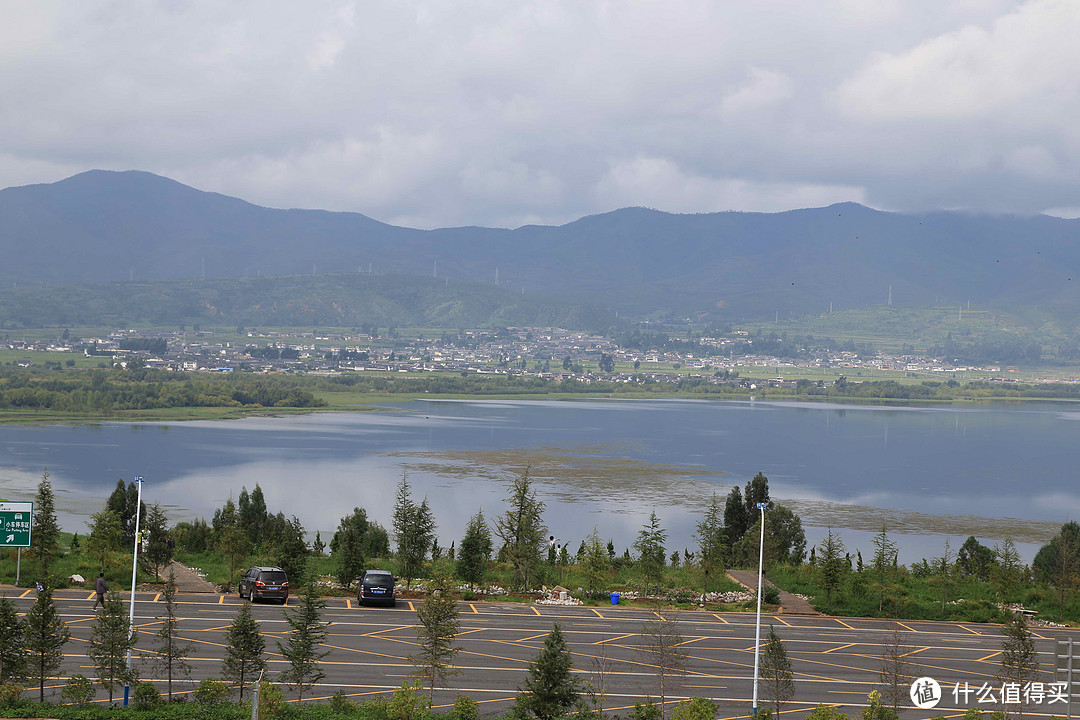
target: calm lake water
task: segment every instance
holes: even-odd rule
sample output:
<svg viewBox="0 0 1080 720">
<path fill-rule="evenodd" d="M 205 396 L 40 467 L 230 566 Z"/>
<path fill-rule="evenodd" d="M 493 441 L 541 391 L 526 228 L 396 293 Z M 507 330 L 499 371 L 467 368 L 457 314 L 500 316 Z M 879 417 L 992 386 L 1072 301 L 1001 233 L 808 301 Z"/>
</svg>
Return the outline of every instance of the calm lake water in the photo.
<svg viewBox="0 0 1080 720">
<path fill-rule="evenodd" d="M 0 496 L 10 500 L 30 500 L 44 468 L 52 475 L 64 529 L 85 532 L 85 514 L 98 511 L 119 478 L 145 477 L 144 498 L 169 507 L 171 520 L 208 516 L 229 497 L 260 483 L 271 509 L 293 515 L 328 540 L 341 516 L 357 505 L 388 527 L 397 482 L 406 473 L 417 497 L 427 496 L 435 512 L 442 546 L 460 538 L 467 519 L 481 506 L 489 519 L 502 511 L 507 481 L 530 466 L 552 531 L 574 547 L 595 526 L 620 549 L 629 545 L 653 508 L 669 531 L 669 548 L 693 547 L 693 527 L 713 491 L 723 494 L 760 471 L 768 476 L 774 498 L 792 505 L 802 516 L 811 540 L 820 538 L 828 525 L 839 530 L 850 549 L 870 549 L 869 536 L 885 522 L 901 545 L 903 562 L 939 554 L 948 536 L 954 551 L 969 533 L 993 542 L 1010 533 L 1027 557 L 1061 523 L 1080 514 L 1080 487 L 1076 479 L 1080 408 L 1053 403 L 922 408 L 790 403 L 665 400 L 635 401 L 416 401 L 387 406 L 384 411 L 183 423 L 105 423 L 81 426 L 0 427 Z"/>
</svg>

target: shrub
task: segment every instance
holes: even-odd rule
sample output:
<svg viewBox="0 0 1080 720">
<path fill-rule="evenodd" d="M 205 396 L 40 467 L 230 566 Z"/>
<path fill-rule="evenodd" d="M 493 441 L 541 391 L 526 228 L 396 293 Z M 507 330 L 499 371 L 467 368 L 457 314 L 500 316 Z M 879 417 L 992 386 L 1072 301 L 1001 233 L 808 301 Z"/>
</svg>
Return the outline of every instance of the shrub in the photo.
<svg viewBox="0 0 1080 720">
<path fill-rule="evenodd" d="M 264 680 L 259 683 L 259 708 L 258 717 L 267 720 L 276 716 L 285 708 L 286 702 L 284 694 L 278 685 L 268 680 Z"/>
<path fill-rule="evenodd" d="M 780 605 L 780 592 L 778 588 L 772 585 L 764 585 L 762 592 L 762 597 L 763 603 L 771 605 Z"/>
<path fill-rule="evenodd" d="M 0 706 L 5 707 L 9 707 L 18 703 L 25 688 L 22 686 L 12 682 L 7 682 L 0 685 Z"/>
<path fill-rule="evenodd" d="M 78 705 L 83 705 L 88 703 L 95 697 L 96 693 L 92 683 L 87 677 L 81 674 L 76 674 L 69 678 L 61 691 L 61 699 L 66 703 Z"/>
<path fill-rule="evenodd" d="M 453 716 L 458 720 L 478 720 L 479 715 L 477 702 L 470 697 L 462 695 L 459 693 L 456 698 L 453 707 Z"/>
<path fill-rule="evenodd" d="M 647 696 L 644 703 L 640 701 L 635 702 L 634 708 L 629 714 L 630 720 L 660 720 L 661 716 L 661 711 L 659 706 L 654 702 L 652 698 Z"/>
<path fill-rule="evenodd" d="M 427 715 L 428 711 L 428 703 L 422 692 L 422 687 L 418 681 L 415 686 L 406 681 L 394 693 L 388 708 L 389 717 L 393 720 L 416 720 Z"/>
<path fill-rule="evenodd" d="M 474 601 L 478 598 L 477 593 L 470 589 L 467 589 L 462 592 L 462 601 L 469 602 Z"/>
<path fill-rule="evenodd" d="M 137 709 L 148 709 L 161 704 L 162 700 L 161 696 L 155 685 L 149 682 L 140 682 L 135 686 L 134 697 L 134 704 Z"/>
<path fill-rule="evenodd" d="M 672 720 L 713 720 L 716 714 L 717 707 L 715 703 L 705 698 L 697 697 L 692 697 L 687 701 L 679 703 L 675 706 L 672 715 Z"/>
<path fill-rule="evenodd" d="M 331 698 L 329 705 L 334 712 L 346 714 L 351 713 L 356 706 L 341 688 Z"/>
<path fill-rule="evenodd" d="M 228 698 L 229 692 L 227 685 L 219 679 L 210 677 L 200 681 L 198 686 L 193 695 L 193 700 L 198 703 L 206 705 L 220 705 L 226 702 Z"/>
<path fill-rule="evenodd" d="M 806 720 L 849 720 L 848 716 L 841 712 L 835 707 L 821 703 L 812 712 L 807 715 Z"/>
</svg>

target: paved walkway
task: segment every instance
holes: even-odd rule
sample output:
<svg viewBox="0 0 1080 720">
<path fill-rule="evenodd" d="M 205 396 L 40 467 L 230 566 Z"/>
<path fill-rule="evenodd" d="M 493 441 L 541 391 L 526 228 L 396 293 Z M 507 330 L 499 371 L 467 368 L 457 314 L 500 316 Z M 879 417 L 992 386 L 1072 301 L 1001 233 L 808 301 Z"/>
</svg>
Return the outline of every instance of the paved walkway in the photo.
<svg viewBox="0 0 1080 720">
<path fill-rule="evenodd" d="M 170 568 L 174 574 L 174 579 L 177 587 L 177 591 L 183 593 L 218 593 L 217 588 L 211 583 L 205 579 L 200 577 L 194 572 L 185 566 L 178 562 L 174 561 L 162 573 L 162 578 L 167 578 Z"/>
<path fill-rule="evenodd" d="M 802 598 L 784 590 L 778 588 L 781 606 L 779 612 L 785 614 L 812 615 L 823 615 L 814 609 L 810 603 Z M 750 570 L 730 570 L 726 573 L 731 579 L 750 590 L 756 590 L 758 578 L 757 572 Z M 763 580 L 767 585 L 775 587 L 775 585 L 766 579 Z"/>
</svg>

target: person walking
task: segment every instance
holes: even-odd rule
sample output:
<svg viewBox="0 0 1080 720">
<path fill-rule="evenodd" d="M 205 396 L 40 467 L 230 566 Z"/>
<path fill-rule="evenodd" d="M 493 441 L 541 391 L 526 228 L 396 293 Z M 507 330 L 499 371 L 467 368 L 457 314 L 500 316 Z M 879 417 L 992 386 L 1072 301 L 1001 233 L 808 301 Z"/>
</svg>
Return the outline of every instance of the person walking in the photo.
<svg viewBox="0 0 1080 720">
<path fill-rule="evenodd" d="M 105 595 L 108 590 L 108 587 L 104 577 L 103 573 L 99 573 L 99 576 L 96 581 L 95 586 L 96 597 L 94 607 L 95 610 L 99 604 L 104 608 L 105 602 Z"/>
</svg>

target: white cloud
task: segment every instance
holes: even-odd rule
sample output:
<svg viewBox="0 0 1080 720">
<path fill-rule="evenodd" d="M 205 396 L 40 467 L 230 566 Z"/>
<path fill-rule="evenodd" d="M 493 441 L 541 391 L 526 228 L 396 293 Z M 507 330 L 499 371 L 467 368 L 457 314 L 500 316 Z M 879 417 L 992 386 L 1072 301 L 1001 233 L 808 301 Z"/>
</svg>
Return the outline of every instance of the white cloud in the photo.
<svg viewBox="0 0 1080 720">
<path fill-rule="evenodd" d="M 673 212 L 688 212 L 736 210 L 771 212 L 796 208 L 815 207 L 846 201 L 863 202 L 866 194 L 861 188 L 807 183 L 758 181 L 734 178 L 710 178 L 682 172 L 672 161 L 660 158 L 636 158 L 615 165 L 597 185 L 596 196 L 601 203 L 611 207 L 642 205 Z"/>
<path fill-rule="evenodd" d="M 223 4 L 112 0 L 0 2 L 0 94 L 0 184 L 42 182 L 94 167 L 149 170 L 263 205 L 359 211 L 383 220 L 423 226 L 558 222 L 631 202 L 673 210 L 780 209 L 856 198 L 893 210 L 938 207 L 1027 211 L 1074 206 L 1080 184 L 1080 73 L 1078 5 L 1070 0 L 832 0 L 819 4 L 782 0 L 767 5 L 686 0 L 583 3 L 573 0 L 491 0 L 454 4 L 415 0 L 388 3 L 245 1 Z"/>
</svg>

